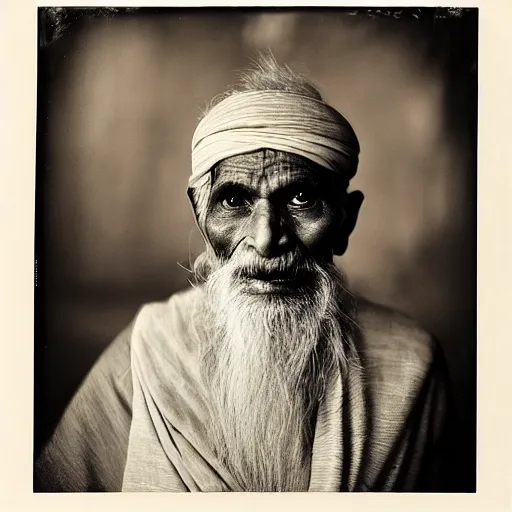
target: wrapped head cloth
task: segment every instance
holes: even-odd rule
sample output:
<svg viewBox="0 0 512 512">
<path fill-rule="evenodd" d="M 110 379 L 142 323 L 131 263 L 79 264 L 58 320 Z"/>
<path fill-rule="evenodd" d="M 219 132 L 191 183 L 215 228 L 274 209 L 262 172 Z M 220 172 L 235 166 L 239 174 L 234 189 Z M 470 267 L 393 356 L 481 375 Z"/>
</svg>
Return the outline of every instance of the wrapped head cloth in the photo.
<svg viewBox="0 0 512 512">
<path fill-rule="evenodd" d="M 219 162 L 227 158 L 267 148 L 295 154 L 304 157 L 330 172 L 338 173 L 348 182 L 354 175 L 357 169 L 359 152 L 359 145 L 357 137 L 348 121 L 336 110 L 321 100 L 299 94 L 282 91 L 265 90 L 237 93 L 229 96 L 214 107 L 201 121 L 197 127 L 192 140 L 192 173 L 189 180 L 189 196 L 194 189 L 196 211 L 200 211 L 206 206 L 212 182 L 212 171 Z"/>
</svg>

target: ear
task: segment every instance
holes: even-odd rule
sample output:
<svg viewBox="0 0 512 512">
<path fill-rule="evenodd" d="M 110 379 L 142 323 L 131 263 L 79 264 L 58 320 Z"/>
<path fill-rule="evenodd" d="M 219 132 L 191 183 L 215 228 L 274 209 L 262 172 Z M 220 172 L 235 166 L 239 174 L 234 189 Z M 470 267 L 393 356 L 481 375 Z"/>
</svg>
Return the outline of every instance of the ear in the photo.
<svg viewBox="0 0 512 512">
<path fill-rule="evenodd" d="M 209 243 L 207 235 L 200 222 L 199 209 L 198 197 L 197 190 L 188 187 L 187 192 L 194 218 L 196 226 L 203 239 L 204 243 L 208 247 Z"/>
<path fill-rule="evenodd" d="M 187 195 L 189 199 L 191 207 L 192 207 L 192 211 L 196 221 L 196 223 L 198 219 L 197 204 L 196 196 L 194 192 L 194 189 L 188 187 L 187 191 Z"/>
<path fill-rule="evenodd" d="M 364 200 L 364 196 L 362 192 L 358 191 L 353 191 L 346 196 L 345 201 L 344 210 L 345 214 L 340 223 L 337 233 L 335 233 L 336 240 L 333 249 L 334 255 L 341 256 L 346 252 L 348 245 L 349 238 L 355 227 L 361 206 Z"/>
</svg>

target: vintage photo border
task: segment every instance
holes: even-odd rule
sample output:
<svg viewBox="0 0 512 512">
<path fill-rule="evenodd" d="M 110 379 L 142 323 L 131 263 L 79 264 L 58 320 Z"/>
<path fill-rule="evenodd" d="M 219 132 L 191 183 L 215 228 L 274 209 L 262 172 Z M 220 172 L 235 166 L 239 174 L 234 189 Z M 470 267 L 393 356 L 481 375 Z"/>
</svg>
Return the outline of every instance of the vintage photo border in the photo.
<svg viewBox="0 0 512 512">
<path fill-rule="evenodd" d="M 333 507 L 349 510 L 430 510 L 512 510 L 510 455 L 510 395 L 507 377 L 512 373 L 506 366 L 511 358 L 506 286 L 511 281 L 507 262 L 512 261 L 512 215 L 510 204 L 512 158 L 510 154 L 510 120 L 507 116 L 512 82 L 507 44 L 511 42 L 510 17 L 512 6 L 508 0 L 466 1 L 453 7 L 480 7 L 479 52 L 478 220 L 478 471 L 476 494 L 429 495 L 421 494 L 311 494 L 305 493 L 261 494 L 252 493 L 144 494 L 68 494 L 56 495 L 34 494 L 32 488 L 34 307 L 34 240 L 36 73 L 37 45 L 37 6 L 44 6 L 248 6 L 306 6 L 301 2 L 174 2 L 152 1 L 145 4 L 129 0 L 101 2 L 3 0 L 0 11 L 3 26 L 0 35 L 0 47 L 5 58 L 0 85 L 0 123 L 3 160 L 0 169 L 0 225 L 3 249 L 0 253 L 2 316 L 1 329 L 3 345 L 0 378 L 2 392 L 0 430 L 2 462 L 0 473 L 0 507 L 5 510 L 109 510 L 122 507 L 123 511 L 155 508 L 169 510 L 282 510 L 287 508 L 311 510 Z M 420 5 L 397 1 L 385 2 L 375 0 L 367 4 L 372 7 L 438 7 L 440 2 L 425 0 Z M 361 7 L 362 2 L 344 2 L 343 6 Z M 340 6 L 333 2 L 322 2 L 322 6 Z"/>
</svg>

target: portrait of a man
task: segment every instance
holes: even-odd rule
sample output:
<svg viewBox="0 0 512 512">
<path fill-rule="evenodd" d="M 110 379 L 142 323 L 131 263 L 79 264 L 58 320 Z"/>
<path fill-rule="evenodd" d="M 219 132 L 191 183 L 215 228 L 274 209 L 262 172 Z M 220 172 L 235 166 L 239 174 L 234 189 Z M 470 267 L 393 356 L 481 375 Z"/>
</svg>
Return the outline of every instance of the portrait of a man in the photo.
<svg viewBox="0 0 512 512">
<path fill-rule="evenodd" d="M 353 492 L 370 491 L 417 492 L 446 492 L 454 490 L 455 445 L 457 420 L 453 405 L 453 386 L 442 340 L 416 319 L 389 305 L 381 305 L 353 289 L 342 265 L 361 213 L 372 198 L 353 184 L 370 141 L 363 144 L 351 116 L 335 106 L 314 79 L 268 48 L 235 70 L 235 78 L 207 101 L 189 138 L 190 158 L 186 186 L 180 190 L 204 246 L 183 271 L 189 283 L 164 297 L 144 301 L 90 365 L 35 459 L 35 489 L 45 492 L 128 491 L 201 492 Z"/>
</svg>

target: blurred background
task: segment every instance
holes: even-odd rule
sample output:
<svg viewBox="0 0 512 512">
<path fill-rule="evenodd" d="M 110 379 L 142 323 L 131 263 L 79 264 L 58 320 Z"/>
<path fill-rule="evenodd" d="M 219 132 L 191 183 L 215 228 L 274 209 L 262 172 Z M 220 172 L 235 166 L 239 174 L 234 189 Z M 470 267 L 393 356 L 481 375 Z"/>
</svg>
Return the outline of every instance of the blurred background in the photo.
<svg viewBox="0 0 512 512">
<path fill-rule="evenodd" d="M 185 192 L 190 171 L 190 142 L 201 110 L 211 98 L 236 81 L 237 70 L 248 66 L 259 50 L 271 49 L 278 60 L 308 74 L 326 100 L 346 116 L 358 134 L 362 149 L 359 171 L 352 185 L 367 196 L 347 253 L 338 262 L 347 272 L 354 291 L 412 316 L 440 340 L 450 366 L 460 425 L 459 479 L 462 492 L 475 491 L 476 411 L 476 175 L 478 10 L 474 9 L 309 9 L 305 10 L 177 9 L 92 9 L 40 8 L 39 25 L 36 204 L 35 447 L 36 456 L 85 375 L 104 348 L 133 317 L 143 302 L 160 300 L 187 286 L 187 274 L 177 263 L 187 265 L 202 249 Z"/>
</svg>

